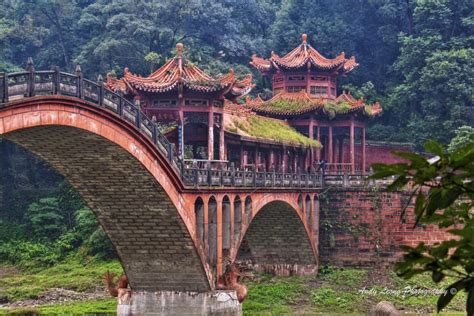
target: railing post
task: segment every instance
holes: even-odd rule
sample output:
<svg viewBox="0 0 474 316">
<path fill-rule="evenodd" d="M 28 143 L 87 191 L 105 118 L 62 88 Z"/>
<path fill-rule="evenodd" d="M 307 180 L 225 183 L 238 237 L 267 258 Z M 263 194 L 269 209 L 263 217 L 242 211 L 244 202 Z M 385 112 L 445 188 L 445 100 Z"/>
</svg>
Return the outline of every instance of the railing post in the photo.
<svg viewBox="0 0 474 316">
<path fill-rule="evenodd" d="M 193 165 L 194 182 L 194 186 L 197 187 L 199 183 L 199 171 L 197 167 L 198 166 Z"/>
<path fill-rule="evenodd" d="M 275 187 L 275 181 L 276 175 L 275 168 L 273 168 L 272 173 L 272 187 Z"/>
<path fill-rule="evenodd" d="M 255 165 L 255 168 L 253 172 L 253 187 L 256 187 L 256 181 L 257 169 Z"/>
<path fill-rule="evenodd" d="M 77 65 L 75 71 L 78 78 L 77 81 L 77 97 L 82 99 L 84 98 L 83 87 L 83 76 L 82 71 L 80 65 Z"/>
<path fill-rule="evenodd" d="M 223 164 L 221 164 L 220 169 L 220 186 L 223 186 L 224 184 L 224 168 Z"/>
<path fill-rule="evenodd" d="M 211 163 L 212 162 L 208 161 L 207 168 L 208 175 L 208 179 L 207 180 L 209 188 L 211 185 L 212 187 L 212 172 Z"/>
<path fill-rule="evenodd" d="M 58 66 L 54 66 L 53 69 L 53 89 L 52 93 L 55 95 L 59 93 L 60 91 L 60 70 Z"/>
<path fill-rule="evenodd" d="M 117 112 L 120 117 L 123 117 L 123 112 L 124 102 L 123 93 L 121 91 L 117 94 L 120 96 L 118 105 Z M 154 138 L 156 144 L 156 138 L 155 139 Z M 156 135 L 154 136 L 156 137 Z M 156 125 L 155 126 L 156 128 Z"/>
<path fill-rule="evenodd" d="M 136 117 L 136 127 L 139 129 L 141 129 L 141 122 L 142 120 L 141 116 L 141 112 L 138 108 L 137 110 Z"/>
<path fill-rule="evenodd" d="M 349 178 L 347 173 L 344 173 L 343 176 L 343 187 L 348 187 L 349 185 Z"/>
<path fill-rule="evenodd" d="M 157 125 L 154 123 L 152 123 L 152 138 L 155 145 L 157 142 L 157 134 L 158 130 L 157 129 Z"/>
<path fill-rule="evenodd" d="M 2 87 L 1 85 L 2 93 L 2 98 L 1 103 L 7 103 L 8 101 L 8 73 L 4 72 L 2 73 L 0 73 L 0 75 L 2 79 Z"/>
<path fill-rule="evenodd" d="M 26 70 L 27 70 L 29 74 L 28 73 L 27 92 L 27 96 L 31 97 L 35 95 L 35 69 L 33 61 L 34 60 L 30 57 L 28 57 Z"/>
<path fill-rule="evenodd" d="M 98 95 L 98 103 L 99 107 L 101 107 L 103 106 L 104 88 L 103 78 L 102 75 L 99 74 L 98 78 L 97 79 L 98 84 L 99 88 Z"/>
<path fill-rule="evenodd" d="M 233 162 L 232 161 L 230 167 L 231 171 L 231 182 L 232 186 L 235 186 L 235 163 Z"/>
<path fill-rule="evenodd" d="M 172 143 L 168 143 L 167 146 L 168 147 L 167 150 L 168 158 L 171 163 L 173 160 L 173 147 Z"/>
</svg>

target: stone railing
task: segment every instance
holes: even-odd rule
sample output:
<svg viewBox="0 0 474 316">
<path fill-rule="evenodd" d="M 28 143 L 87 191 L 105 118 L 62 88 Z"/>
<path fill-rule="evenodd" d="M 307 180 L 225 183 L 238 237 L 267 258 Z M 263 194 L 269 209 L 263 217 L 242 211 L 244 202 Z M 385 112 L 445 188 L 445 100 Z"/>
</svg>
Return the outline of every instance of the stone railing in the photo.
<svg viewBox="0 0 474 316">
<path fill-rule="evenodd" d="M 11 102 L 26 98 L 38 96 L 60 95 L 78 98 L 86 101 L 100 108 L 114 113 L 122 119 L 131 123 L 155 144 L 158 149 L 168 160 L 187 186 L 220 186 L 253 187 L 320 188 L 327 182 L 334 185 L 343 186 L 357 185 L 367 181 L 366 176 L 344 174 L 324 176 L 320 173 L 287 173 L 252 171 L 242 171 L 224 167 L 214 168 L 208 163 L 206 168 L 200 165 L 196 167 L 178 157 L 175 153 L 175 148 L 159 130 L 157 124 L 140 111 L 139 107 L 128 100 L 120 94 L 106 88 L 100 75 L 96 83 L 84 78 L 78 66 L 75 74 L 66 73 L 61 71 L 57 67 L 52 70 L 42 71 L 35 71 L 32 61 L 29 58 L 26 72 L 0 73 L 0 108 L 9 106 Z"/>
</svg>

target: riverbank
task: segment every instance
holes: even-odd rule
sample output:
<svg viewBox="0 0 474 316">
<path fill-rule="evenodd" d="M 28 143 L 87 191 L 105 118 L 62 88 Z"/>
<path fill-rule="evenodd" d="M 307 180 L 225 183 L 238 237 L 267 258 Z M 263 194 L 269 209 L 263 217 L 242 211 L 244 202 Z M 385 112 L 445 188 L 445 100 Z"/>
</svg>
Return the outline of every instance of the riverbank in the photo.
<svg viewBox="0 0 474 316">
<path fill-rule="evenodd" d="M 249 295 L 243 306 L 245 315 L 266 314 L 274 315 L 281 314 L 295 314 L 302 315 L 351 313 L 356 314 L 365 314 L 380 301 L 385 300 L 392 302 L 402 313 L 434 313 L 437 297 L 433 292 L 448 285 L 449 280 L 441 285 L 434 285 L 428 276 L 419 276 L 409 281 L 402 280 L 389 270 L 382 271 L 371 269 L 342 269 L 334 267 L 322 267 L 317 277 L 274 277 L 267 275 L 259 275 L 253 280 L 246 280 L 249 290 Z M 114 314 L 116 309 L 116 300 L 109 297 L 105 290 L 101 276 L 107 271 L 120 275 L 122 270 L 119 261 L 103 261 L 93 258 L 85 259 L 77 255 L 71 255 L 63 262 L 48 268 L 39 268 L 21 271 L 11 266 L 0 266 L 0 314 L 64 314 L 107 313 Z M 461 292 L 448 307 L 449 315 L 464 315 L 465 295 Z"/>
</svg>

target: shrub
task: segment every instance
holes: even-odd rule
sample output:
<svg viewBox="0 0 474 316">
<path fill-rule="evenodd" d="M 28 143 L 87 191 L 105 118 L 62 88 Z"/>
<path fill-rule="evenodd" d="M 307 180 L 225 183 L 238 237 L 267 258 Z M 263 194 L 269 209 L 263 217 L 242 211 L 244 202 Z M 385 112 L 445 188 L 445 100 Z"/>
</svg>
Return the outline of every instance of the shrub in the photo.
<svg viewBox="0 0 474 316">
<path fill-rule="evenodd" d="M 0 261 L 11 263 L 23 268 L 31 268 L 41 266 L 49 266 L 56 263 L 60 260 L 61 256 L 57 249 L 48 246 L 40 243 L 36 243 L 25 241 L 9 241 L 0 245 Z"/>
</svg>

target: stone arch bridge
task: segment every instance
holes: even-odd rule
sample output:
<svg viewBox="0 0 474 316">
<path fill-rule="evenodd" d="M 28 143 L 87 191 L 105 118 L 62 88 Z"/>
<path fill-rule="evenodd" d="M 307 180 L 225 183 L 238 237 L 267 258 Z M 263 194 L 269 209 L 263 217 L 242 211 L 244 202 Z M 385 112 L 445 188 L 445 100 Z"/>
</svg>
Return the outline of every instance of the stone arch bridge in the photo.
<svg viewBox="0 0 474 316">
<path fill-rule="evenodd" d="M 212 311 L 239 309 L 238 303 L 217 298 L 214 293 L 218 276 L 222 275 L 226 261 L 247 260 L 257 269 L 282 274 L 310 274 L 318 271 L 319 194 L 327 182 L 341 186 L 360 181 L 353 176 L 323 177 L 319 174 L 285 174 L 214 169 L 195 169 L 185 166 L 175 154 L 172 146 L 160 132 L 156 124 L 120 95 L 105 89 L 102 82 L 94 82 L 84 79 L 81 73 L 70 74 L 58 71 L 35 71 L 31 64 L 27 72 L 0 74 L 0 135 L 26 148 L 43 159 L 62 175 L 80 194 L 94 212 L 115 247 L 131 286 L 132 299 L 124 313 L 145 311 L 156 308 L 165 298 L 157 298 L 156 293 L 193 292 L 202 294 L 192 296 L 192 302 L 173 300 L 184 306 L 200 305 L 201 310 Z M 213 297 L 198 299 L 200 295 Z"/>
</svg>

